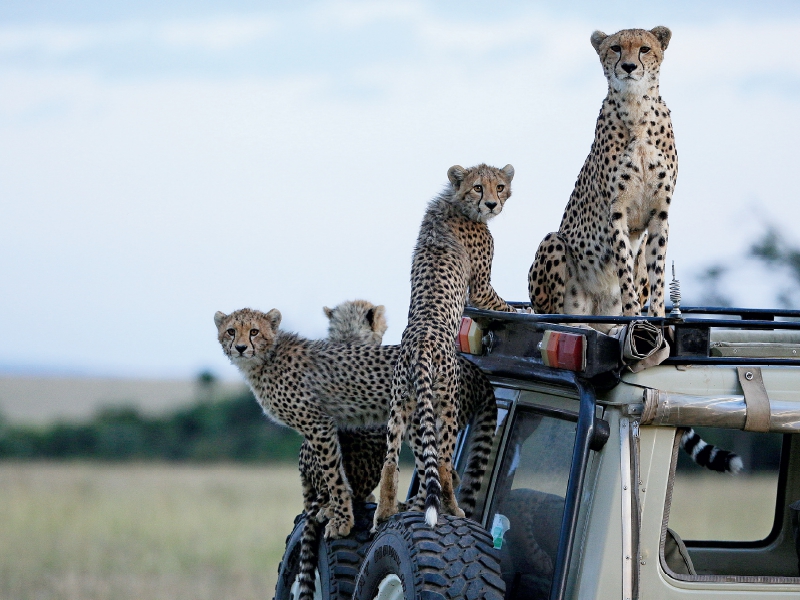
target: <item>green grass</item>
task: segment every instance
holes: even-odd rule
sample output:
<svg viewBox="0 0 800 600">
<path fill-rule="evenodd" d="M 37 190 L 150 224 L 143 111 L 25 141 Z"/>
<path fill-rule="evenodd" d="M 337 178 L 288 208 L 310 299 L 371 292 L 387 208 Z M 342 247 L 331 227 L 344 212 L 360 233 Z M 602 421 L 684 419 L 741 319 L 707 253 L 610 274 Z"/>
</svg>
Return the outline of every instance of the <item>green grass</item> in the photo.
<svg viewBox="0 0 800 600">
<path fill-rule="evenodd" d="M 209 467 L 74 465 L 70 464 L 0 464 L 0 598 L 9 599 L 184 599 L 263 599 L 272 597 L 285 538 L 291 530 L 293 518 L 303 508 L 296 467 L 250 468 L 231 466 Z"/>
<path fill-rule="evenodd" d="M 265 600 L 273 597 L 278 567 L 293 520 L 303 507 L 297 467 L 181 466 L 151 464 L 29 463 L 0 463 L 0 598 L 4 600 L 161 600 Z M 401 469 L 401 490 L 407 489 L 411 468 Z"/>
<path fill-rule="evenodd" d="M 159 464 L 37 463 L 0 463 L 0 600 L 161 600 L 263 600 L 272 598 L 285 540 L 302 505 L 298 473 L 295 467 L 181 466 Z M 670 523 L 686 539 L 709 537 L 756 539 L 770 530 L 776 482 L 763 476 L 729 477 L 716 476 L 678 480 Z M 401 490 L 407 489 L 411 468 L 401 468 Z M 768 510 L 752 510 L 770 503 L 769 496 L 773 500 Z M 728 528 L 735 522 L 735 532 L 719 528 Z"/>
</svg>

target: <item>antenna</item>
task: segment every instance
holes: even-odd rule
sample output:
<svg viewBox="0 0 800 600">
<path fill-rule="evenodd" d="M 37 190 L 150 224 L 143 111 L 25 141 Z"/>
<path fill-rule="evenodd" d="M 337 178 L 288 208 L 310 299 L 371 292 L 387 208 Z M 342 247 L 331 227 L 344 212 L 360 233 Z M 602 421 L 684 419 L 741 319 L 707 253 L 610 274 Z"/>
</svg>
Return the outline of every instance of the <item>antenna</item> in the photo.
<svg viewBox="0 0 800 600">
<path fill-rule="evenodd" d="M 675 276 L 675 265 L 673 260 L 672 262 L 672 280 L 669 285 L 670 291 L 670 299 L 673 305 L 669 317 L 678 319 L 682 318 L 682 314 L 680 310 L 681 297 L 680 282 Z"/>
</svg>

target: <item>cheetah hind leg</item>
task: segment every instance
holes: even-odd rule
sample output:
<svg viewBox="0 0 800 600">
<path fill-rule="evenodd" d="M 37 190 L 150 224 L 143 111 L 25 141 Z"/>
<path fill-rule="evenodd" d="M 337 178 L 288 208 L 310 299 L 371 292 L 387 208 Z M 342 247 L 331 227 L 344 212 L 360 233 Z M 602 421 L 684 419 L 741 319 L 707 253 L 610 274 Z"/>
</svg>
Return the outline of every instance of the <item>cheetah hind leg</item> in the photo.
<svg viewBox="0 0 800 600">
<path fill-rule="evenodd" d="M 528 288 L 531 304 L 535 312 L 539 314 L 563 314 L 567 272 L 566 253 L 566 244 L 557 232 L 551 232 L 544 237 L 537 250 L 535 259 L 529 271 Z"/>
</svg>

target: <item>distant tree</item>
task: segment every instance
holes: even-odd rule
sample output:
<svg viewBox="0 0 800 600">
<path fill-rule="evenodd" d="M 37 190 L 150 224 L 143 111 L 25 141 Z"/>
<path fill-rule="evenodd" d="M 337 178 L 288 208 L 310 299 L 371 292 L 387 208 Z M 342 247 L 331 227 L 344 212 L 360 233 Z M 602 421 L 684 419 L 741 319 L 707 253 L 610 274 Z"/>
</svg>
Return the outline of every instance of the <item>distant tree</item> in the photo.
<svg viewBox="0 0 800 600">
<path fill-rule="evenodd" d="M 775 295 L 775 303 L 782 308 L 797 308 L 800 304 L 800 248 L 791 244 L 783 233 L 774 225 L 768 225 L 762 235 L 751 244 L 743 257 L 727 263 L 714 263 L 703 268 L 696 276 L 700 291 L 696 300 L 692 298 L 691 303 L 708 306 L 733 306 L 730 297 L 725 291 L 725 282 L 729 277 L 736 276 L 747 262 L 763 267 L 771 279 L 778 283 L 779 287 Z"/>
<path fill-rule="evenodd" d="M 749 255 L 774 270 L 778 270 L 789 276 L 789 285 L 780 289 L 777 295 L 777 301 L 783 308 L 795 308 L 799 305 L 796 299 L 800 290 L 800 249 L 791 245 L 786 240 L 783 234 L 774 226 L 769 226 L 763 236 L 752 245 L 749 250 Z"/>
<path fill-rule="evenodd" d="M 212 387 L 217 381 L 217 377 L 209 370 L 203 370 L 197 375 L 197 380 L 201 387 Z"/>
</svg>

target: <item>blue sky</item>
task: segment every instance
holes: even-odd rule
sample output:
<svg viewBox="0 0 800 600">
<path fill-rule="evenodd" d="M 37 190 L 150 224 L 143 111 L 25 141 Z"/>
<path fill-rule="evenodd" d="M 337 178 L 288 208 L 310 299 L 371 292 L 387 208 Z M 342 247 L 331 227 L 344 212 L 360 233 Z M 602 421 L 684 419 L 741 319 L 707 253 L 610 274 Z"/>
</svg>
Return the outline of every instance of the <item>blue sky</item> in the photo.
<svg viewBox="0 0 800 600">
<path fill-rule="evenodd" d="M 627 3 L 442 2 L 324 2 L 284 4 L 256 2 L 11 2 L 0 3 L 0 277 L 4 285 L 0 308 L 18 332 L 0 337 L 1 370 L 189 377 L 204 367 L 234 378 L 215 341 L 212 313 L 246 306 L 281 309 L 286 326 L 311 337 L 325 334 L 323 308 L 357 296 L 388 305 L 389 342 L 398 342 L 406 318 L 411 250 L 426 202 L 442 187 L 451 164 L 514 164 L 516 173 L 511 201 L 491 226 L 496 242 L 494 285 L 505 299 L 526 300 L 526 274 L 540 239 L 555 228 L 592 140 L 594 122 L 607 86 L 588 38 L 592 31 L 667 25 L 674 31 L 662 70 L 661 93 L 672 112 L 681 167 L 672 210 L 669 258 L 675 260 L 687 296 L 701 284 L 692 278 L 711 262 L 735 260 L 768 222 L 778 223 L 791 239 L 800 239 L 794 178 L 800 134 L 800 7 L 794 2 L 637 3 L 635 16 Z M 770 288 L 753 272 L 730 282 L 737 305 L 764 305 L 773 302 Z"/>
</svg>

